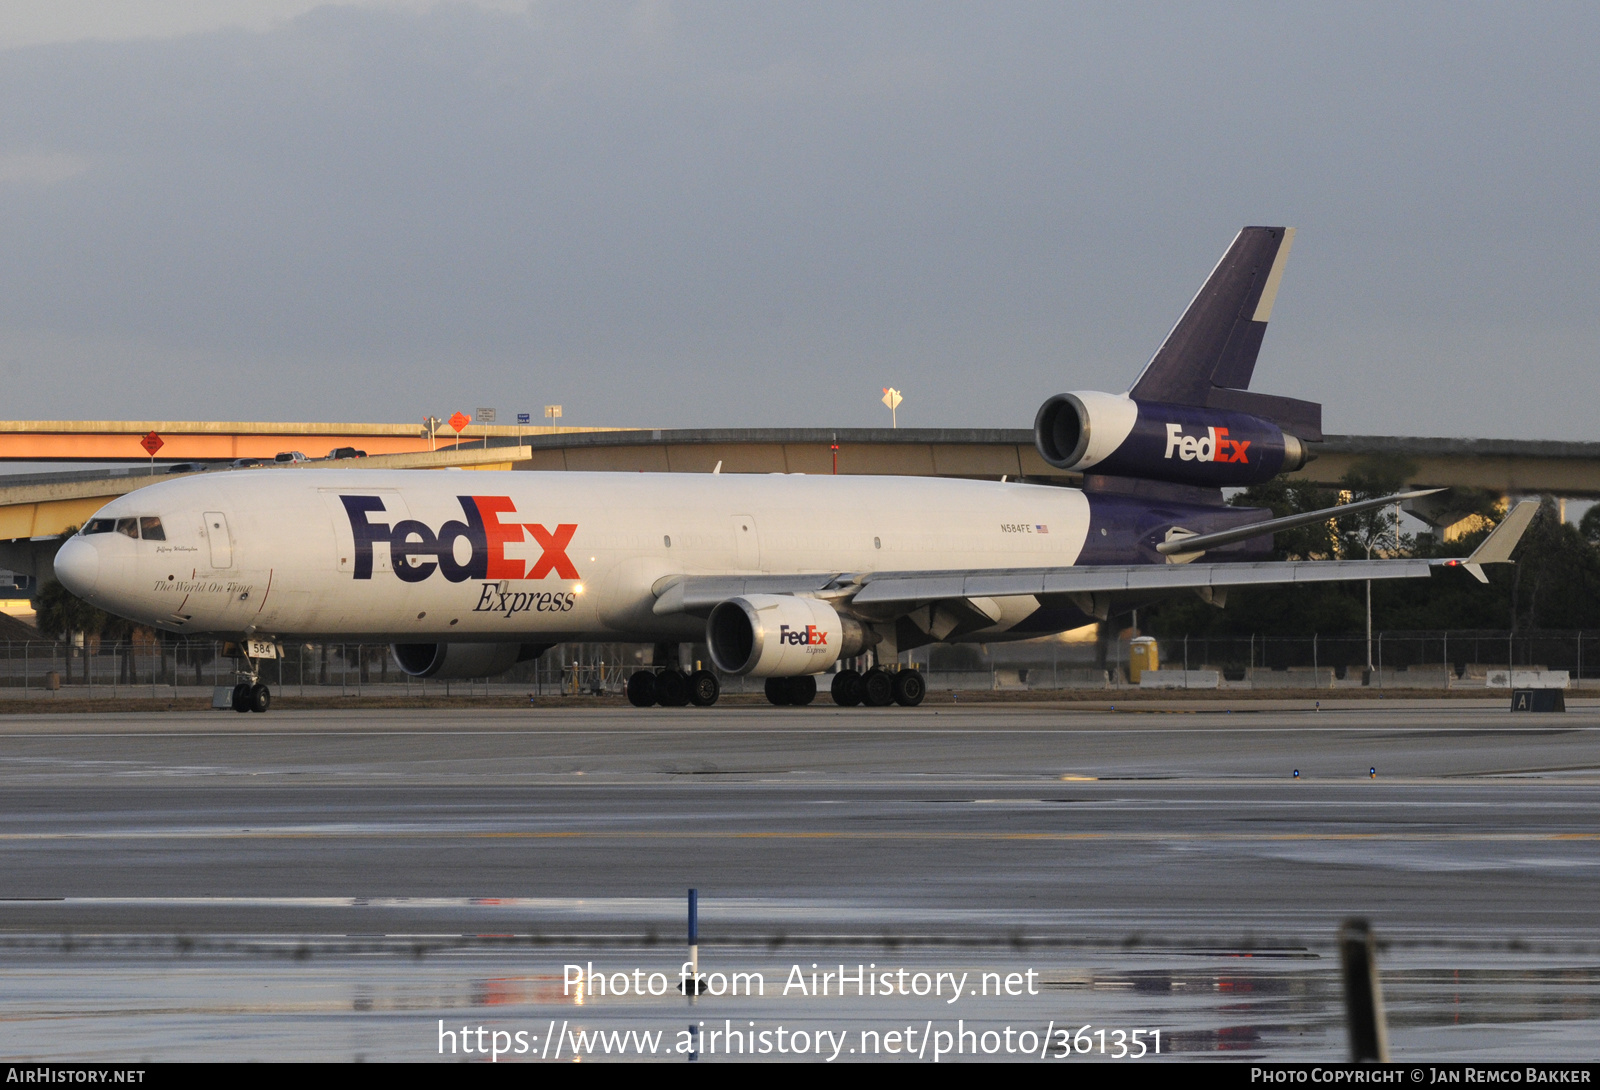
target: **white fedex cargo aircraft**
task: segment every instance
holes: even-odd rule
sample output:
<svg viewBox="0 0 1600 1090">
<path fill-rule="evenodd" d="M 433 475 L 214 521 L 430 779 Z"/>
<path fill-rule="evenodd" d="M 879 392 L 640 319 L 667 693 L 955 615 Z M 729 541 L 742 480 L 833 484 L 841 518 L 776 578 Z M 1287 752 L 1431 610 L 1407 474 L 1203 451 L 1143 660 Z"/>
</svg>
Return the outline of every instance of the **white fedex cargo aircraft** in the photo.
<svg viewBox="0 0 1600 1090">
<path fill-rule="evenodd" d="M 567 641 L 706 642 L 719 672 L 764 677 L 773 704 L 810 703 L 818 676 L 844 660 L 894 664 L 900 651 L 930 643 L 1022 639 L 1070 629 L 1164 595 L 1189 591 L 1221 606 L 1230 587 L 1273 583 L 1427 576 L 1437 566 L 1462 564 L 1482 580 L 1481 564 L 1506 561 L 1538 505 L 1521 503 L 1467 561 L 1398 560 L 1263 562 L 1273 531 L 1395 502 L 1411 493 L 1285 518 L 1225 505 L 1220 489 L 1259 482 L 1303 464 L 1321 434 L 1319 405 L 1246 390 L 1294 233 L 1290 229 L 1251 227 L 1240 233 L 1173 331 L 1127 394 L 1067 393 L 1048 399 L 1035 419 L 1036 443 L 1047 462 L 1085 472 L 1083 488 L 927 478 L 767 475 L 398 471 L 284 468 L 197 475 L 146 487 L 109 503 L 59 549 L 55 573 L 68 590 L 106 610 L 170 632 L 224 634 L 242 645 L 322 638 L 391 642 L 401 669 L 420 677 L 488 677 Z M 637 705 L 710 705 L 718 698 L 718 674 L 664 665 L 632 676 L 628 696 Z M 840 705 L 917 704 L 925 687 L 916 670 L 835 671 L 830 690 Z M 236 710 L 266 711 L 271 696 L 247 657 L 233 698 Z"/>
</svg>

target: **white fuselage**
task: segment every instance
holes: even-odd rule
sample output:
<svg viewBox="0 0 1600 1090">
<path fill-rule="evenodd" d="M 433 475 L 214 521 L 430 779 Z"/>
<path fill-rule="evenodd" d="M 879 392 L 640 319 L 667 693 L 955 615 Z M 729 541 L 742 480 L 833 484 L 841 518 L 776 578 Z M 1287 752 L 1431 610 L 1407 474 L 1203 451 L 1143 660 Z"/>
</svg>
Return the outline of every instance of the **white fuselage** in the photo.
<svg viewBox="0 0 1600 1090">
<path fill-rule="evenodd" d="M 95 519 L 159 518 L 163 540 L 142 540 L 117 531 L 75 535 L 58 553 L 56 572 L 69 589 L 105 610 L 173 632 L 398 640 L 555 642 L 588 639 L 696 639 L 704 632 L 702 619 L 653 613 L 656 586 L 665 576 L 905 571 L 1065 566 L 1077 561 L 1089 527 L 1088 501 L 1077 489 L 914 477 L 272 469 L 195 475 L 138 489 L 108 504 Z M 1002 600 L 997 635 L 1035 611 L 1037 601 Z"/>
</svg>

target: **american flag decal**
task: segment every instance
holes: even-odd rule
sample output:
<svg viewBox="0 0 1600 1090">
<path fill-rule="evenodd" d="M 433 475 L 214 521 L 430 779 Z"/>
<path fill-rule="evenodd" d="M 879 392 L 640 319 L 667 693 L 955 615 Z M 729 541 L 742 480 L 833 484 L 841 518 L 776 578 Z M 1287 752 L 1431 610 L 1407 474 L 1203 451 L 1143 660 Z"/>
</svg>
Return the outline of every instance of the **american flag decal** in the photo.
<svg viewBox="0 0 1600 1090">
<path fill-rule="evenodd" d="M 1048 526 L 1044 525 L 1036 525 L 1035 529 L 1037 533 L 1044 534 L 1048 534 Z"/>
</svg>

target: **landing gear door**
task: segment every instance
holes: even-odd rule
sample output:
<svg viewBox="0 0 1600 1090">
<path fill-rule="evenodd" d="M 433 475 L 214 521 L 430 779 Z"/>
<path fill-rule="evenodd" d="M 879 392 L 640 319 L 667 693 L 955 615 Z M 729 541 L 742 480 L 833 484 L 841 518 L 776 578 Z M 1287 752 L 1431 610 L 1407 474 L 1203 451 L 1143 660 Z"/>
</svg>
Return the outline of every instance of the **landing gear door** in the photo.
<svg viewBox="0 0 1600 1090">
<path fill-rule="evenodd" d="M 353 519 L 365 519 L 368 525 L 376 529 L 371 549 L 372 572 L 387 572 L 392 570 L 392 557 L 388 542 L 390 529 L 396 524 L 409 519 L 409 511 L 399 492 L 391 489 L 350 489 L 320 489 L 325 506 L 332 521 L 337 572 L 351 576 L 356 570 L 356 551 Z M 346 496 L 358 502 L 346 505 Z"/>
<path fill-rule="evenodd" d="M 231 535 L 225 514 L 220 512 L 205 512 L 203 516 L 205 523 L 204 532 L 209 544 L 211 567 L 219 569 L 231 568 L 233 560 Z"/>
<path fill-rule="evenodd" d="M 761 558 L 759 536 L 755 519 L 751 515 L 739 514 L 731 517 L 731 526 L 735 541 L 735 566 L 738 571 L 760 571 Z"/>
</svg>

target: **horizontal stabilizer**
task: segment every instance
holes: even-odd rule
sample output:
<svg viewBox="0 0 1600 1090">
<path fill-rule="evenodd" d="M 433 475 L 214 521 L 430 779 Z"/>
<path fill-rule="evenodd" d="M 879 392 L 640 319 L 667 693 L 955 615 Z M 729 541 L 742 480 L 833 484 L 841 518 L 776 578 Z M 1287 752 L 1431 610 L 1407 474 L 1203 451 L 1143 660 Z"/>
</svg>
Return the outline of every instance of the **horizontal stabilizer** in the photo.
<svg viewBox="0 0 1600 1090">
<path fill-rule="evenodd" d="M 1207 534 L 1177 536 L 1156 546 L 1158 552 L 1168 556 L 1194 554 L 1213 548 L 1274 532 L 1325 521 L 1345 515 L 1360 513 L 1403 501 L 1433 494 L 1444 489 L 1428 489 L 1397 494 L 1296 514 Z"/>
<path fill-rule="evenodd" d="M 1317 403 L 1281 396 L 1213 386 L 1207 395 L 1205 406 L 1209 408 L 1250 414 L 1270 421 L 1298 438 L 1311 442 L 1321 442 L 1324 438 L 1322 427 L 1322 406 Z"/>
<path fill-rule="evenodd" d="M 1462 564 L 1481 582 L 1487 582 L 1487 576 L 1481 570 L 1482 564 L 1510 562 L 1512 553 L 1538 512 L 1541 504 L 1533 499 L 1520 501 Z"/>
</svg>

